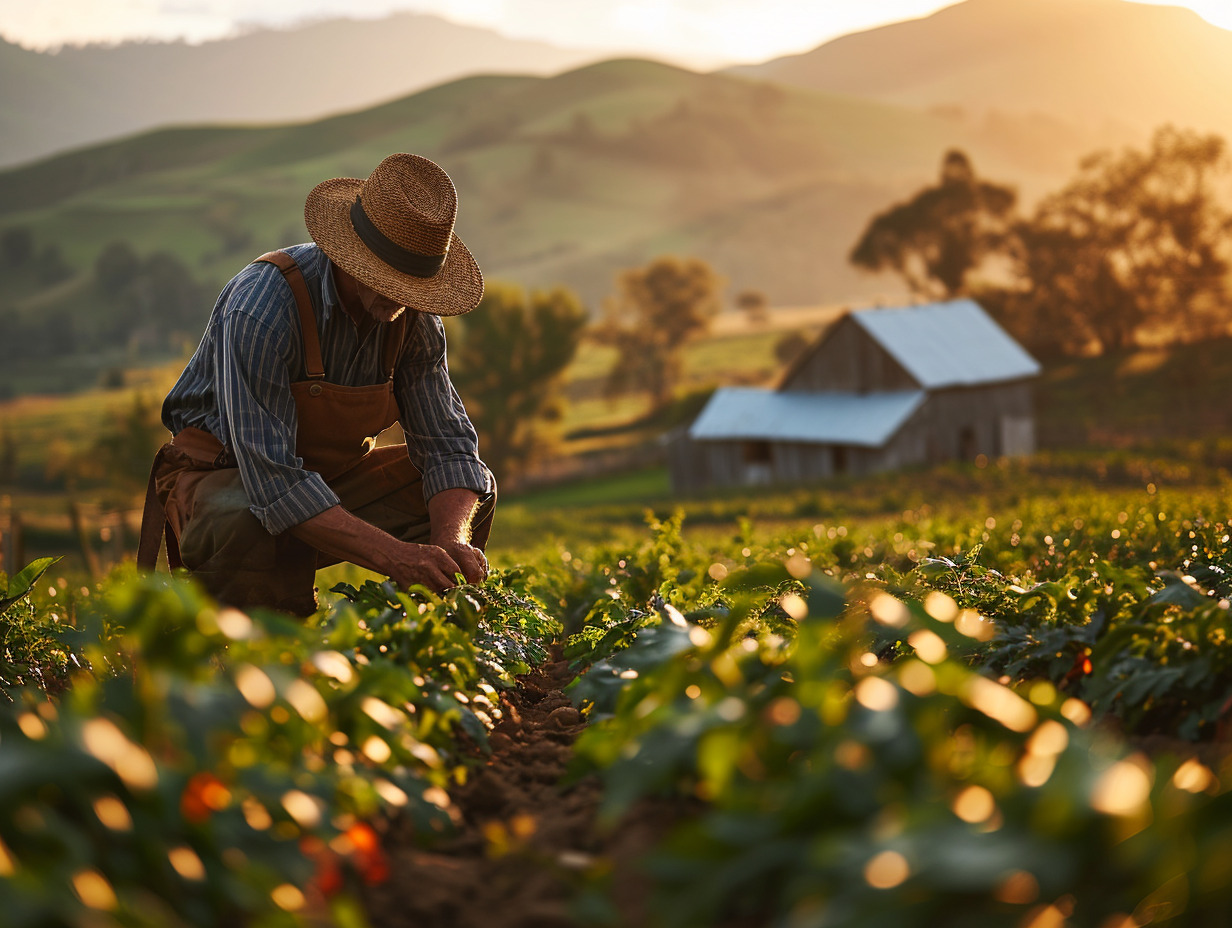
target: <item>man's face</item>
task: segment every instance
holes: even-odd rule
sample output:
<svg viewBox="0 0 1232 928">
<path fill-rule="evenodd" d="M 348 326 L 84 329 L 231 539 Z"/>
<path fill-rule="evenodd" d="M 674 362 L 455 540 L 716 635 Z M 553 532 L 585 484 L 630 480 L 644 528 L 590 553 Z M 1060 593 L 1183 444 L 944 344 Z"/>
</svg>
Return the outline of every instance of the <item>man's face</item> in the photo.
<svg viewBox="0 0 1232 928">
<path fill-rule="evenodd" d="M 356 279 L 356 294 L 365 311 L 379 322 L 386 323 L 393 321 L 404 311 L 405 307 L 397 302 L 378 293 Z"/>
<path fill-rule="evenodd" d="M 382 295 L 358 280 L 335 264 L 334 269 L 335 280 L 340 298 L 350 314 L 354 317 L 356 310 L 362 308 L 363 312 L 380 322 L 387 323 L 397 318 L 406 308 L 396 301 Z"/>
</svg>

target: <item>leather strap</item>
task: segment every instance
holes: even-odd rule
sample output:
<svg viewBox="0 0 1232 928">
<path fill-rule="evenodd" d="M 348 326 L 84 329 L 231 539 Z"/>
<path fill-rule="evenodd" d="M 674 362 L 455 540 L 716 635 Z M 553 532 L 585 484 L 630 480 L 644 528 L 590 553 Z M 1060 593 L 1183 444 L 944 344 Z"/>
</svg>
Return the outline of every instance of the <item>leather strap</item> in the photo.
<svg viewBox="0 0 1232 928">
<path fill-rule="evenodd" d="M 254 263 L 263 262 L 272 264 L 280 270 L 290 286 L 296 302 L 301 325 L 307 377 L 311 380 L 324 380 L 324 369 L 315 315 L 306 282 L 298 265 L 290 255 L 283 251 L 276 250 L 267 253 L 255 259 Z"/>
<path fill-rule="evenodd" d="M 165 512 L 156 490 L 156 478 L 162 464 L 166 445 L 157 454 L 152 464 L 144 506 L 136 561 L 139 568 L 151 571 L 155 569 L 167 522 Z"/>
</svg>

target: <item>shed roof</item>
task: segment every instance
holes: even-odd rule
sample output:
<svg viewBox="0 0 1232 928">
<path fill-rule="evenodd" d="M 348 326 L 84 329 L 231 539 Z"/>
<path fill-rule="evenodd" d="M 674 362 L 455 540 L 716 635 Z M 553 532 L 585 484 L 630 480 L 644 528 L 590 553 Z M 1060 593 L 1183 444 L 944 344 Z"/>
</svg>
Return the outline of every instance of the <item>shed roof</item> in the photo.
<svg viewBox="0 0 1232 928">
<path fill-rule="evenodd" d="M 862 394 L 827 392 L 776 391 L 747 387 L 718 388 L 688 431 L 693 440 L 763 440 L 879 447 L 885 444 L 926 399 L 923 391 L 889 392 Z"/>
<path fill-rule="evenodd" d="M 895 308 L 872 308 L 853 311 L 850 317 L 879 344 L 925 389 L 1003 382 L 1038 376 L 1041 366 L 973 300 L 957 300 L 943 303 Z"/>
</svg>

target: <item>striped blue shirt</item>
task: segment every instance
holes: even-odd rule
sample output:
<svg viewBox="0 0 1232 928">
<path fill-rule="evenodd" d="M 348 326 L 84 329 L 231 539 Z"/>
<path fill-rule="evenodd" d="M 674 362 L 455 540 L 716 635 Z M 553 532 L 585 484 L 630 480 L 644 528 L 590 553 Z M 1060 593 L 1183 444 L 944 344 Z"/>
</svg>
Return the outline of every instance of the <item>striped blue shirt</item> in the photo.
<svg viewBox="0 0 1232 928">
<path fill-rule="evenodd" d="M 278 534 L 340 503 L 321 475 L 304 468 L 302 459 L 295 454 L 297 421 L 290 383 L 307 378 L 300 327 L 294 296 L 279 269 L 265 262 L 246 267 L 225 286 L 216 302 L 201 343 L 162 406 L 162 422 L 174 434 L 189 426 L 208 431 L 220 440 L 235 458 L 254 514 L 271 534 Z M 444 330 L 439 317 L 409 311 L 405 346 L 395 374 L 394 388 L 411 461 L 422 475 L 425 499 L 447 488 L 468 488 L 482 494 L 494 489 L 490 472 L 478 456 L 476 433 L 449 377 Z M 339 303 L 329 259 L 311 242 L 286 249 L 297 261 L 306 279 L 316 315 L 327 382 L 347 386 L 365 386 L 385 382 L 388 372 L 381 367 L 381 324 L 373 325 L 360 342 L 357 327 Z"/>
</svg>

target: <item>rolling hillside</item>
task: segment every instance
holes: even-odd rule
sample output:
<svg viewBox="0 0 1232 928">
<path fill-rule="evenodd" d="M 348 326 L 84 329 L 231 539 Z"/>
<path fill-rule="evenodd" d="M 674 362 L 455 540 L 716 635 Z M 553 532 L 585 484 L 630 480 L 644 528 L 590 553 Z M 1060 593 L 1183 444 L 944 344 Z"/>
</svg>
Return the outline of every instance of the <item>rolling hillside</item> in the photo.
<svg viewBox="0 0 1232 928">
<path fill-rule="evenodd" d="M 208 127 L 161 130 L 0 173 L 0 228 L 29 227 L 38 241 L 56 243 L 71 266 L 84 273 L 111 240 L 130 241 L 139 253 L 170 249 L 215 288 L 246 260 L 268 247 L 303 240 L 302 200 L 310 186 L 328 176 L 365 176 L 384 154 L 401 149 L 424 153 L 449 169 L 461 193 L 459 229 L 489 275 L 540 287 L 561 282 L 578 289 L 593 307 L 610 290 L 614 272 L 665 252 L 695 253 L 712 261 L 736 288 L 756 287 L 778 305 L 872 299 L 894 283 L 860 275 L 846 265 L 846 252 L 871 214 L 934 175 L 947 146 L 962 145 L 972 152 L 981 171 L 1037 189 L 1063 178 L 1084 148 L 1048 125 L 1023 121 L 1007 134 L 954 126 L 945 116 L 721 75 L 704 75 L 645 61 L 606 62 L 551 78 L 474 76 L 375 108 L 308 124 L 250 129 Z M 46 297 L 11 280 L 0 300 L 21 309 Z"/>
<path fill-rule="evenodd" d="M 908 106 L 945 109 L 955 120 L 976 121 L 999 115 L 1035 113 L 1076 126 L 1088 126 L 1111 139 L 1147 132 L 1163 122 L 1232 134 L 1232 31 L 1213 26 L 1188 9 L 1111 0 L 968 0 L 927 17 L 841 37 L 807 53 L 733 70 L 745 75 Z"/>
<path fill-rule="evenodd" d="M 479 72 L 550 74 L 597 59 L 600 54 L 508 38 L 486 29 L 461 26 L 430 15 L 400 14 L 377 20 L 331 20 L 285 30 L 261 29 L 233 38 L 191 45 L 180 42 L 144 42 L 107 46 L 67 47 L 54 54 L 35 52 L 0 40 L 0 165 L 10 165 L 149 128 L 172 124 L 283 122 L 318 118 L 391 100 L 432 85 Z"/>
</svg>

